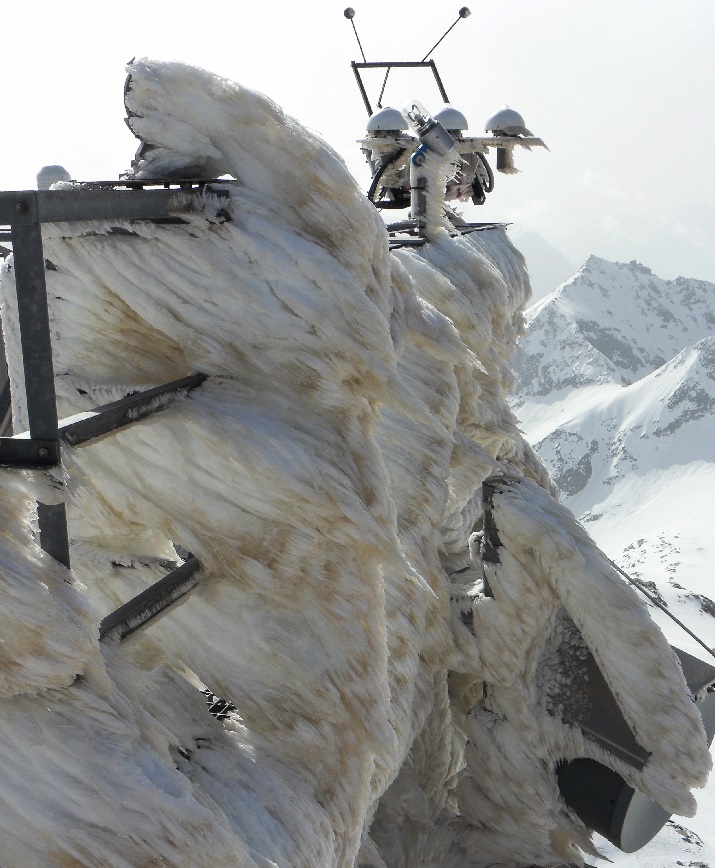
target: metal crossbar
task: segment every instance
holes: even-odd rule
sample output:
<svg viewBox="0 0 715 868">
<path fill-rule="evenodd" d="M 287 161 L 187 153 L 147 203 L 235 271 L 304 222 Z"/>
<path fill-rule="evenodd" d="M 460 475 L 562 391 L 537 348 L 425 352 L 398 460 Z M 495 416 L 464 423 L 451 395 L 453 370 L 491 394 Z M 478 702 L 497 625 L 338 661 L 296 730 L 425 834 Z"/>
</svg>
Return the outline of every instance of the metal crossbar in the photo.
<svg viewBox="0 0 715 868">
<path fill-rule="evenodd" d="M 78 185 L 70 189 L 54 190 L 5 191 L 0 193 L 0 225 L 11 225 L 11 240 L 15 243 L 15 231 L 18 226 L 48 223 L 102 220 L 147 220 L 171 217 L 190 210 L 196 199 L 196 193 L 204 189 L 205 185 L 198 185 L 192 190 L 180 185 L 173 188 L 154 189 L 126 187 L 122 182 L 117 182 L 112 189 L 108 185 Z"/>
<path fill-rule="evenodd" d="M 66 444 L 75 446 L 87 443 L 104 435 L 118 430 L 164 409 L 179 397 L 200 386 L 208 377 L 202 373 L 197 373 L 160 386 L 129 395 L 117 401 L 98 407 L 93 411 L 63 420 L 59 423 L 59 437 Z"/>
<path fill-rule="evenodd" d="M 188 595 L 200 582 L 199 572 L 201 565 L 197 558 L 191 555 L 186 562 L 153 585 L 104 618 L 100 624 L 99 633 L 101 641 L 121 641 L 164 613 L 177 602 Z"/>
<path fill-rule="evenodd" d="M 201 385 L 208 377 L 202 373 L 195 374 L 146 390 L 130 394 L 119 400 L 59 421 L 57 429 L 58 439 L 54 440 L 29 437 L 29 432 L 8 437 L 0 437 L 0 466 L 12 466 L 24 468 L 38 468 L 57 465 L 60 461 L 60 442 L 74 446 L 81 445 L 130 425 L 166 408 L 178 398 Z"/>
<path fill-rule="evenodd" d="M 392 68 L 426 68 L 431 70 L 444 103 L 450 103 L 434 60 L 429 60 L 410 62 L 399 62 L 395 61 L 383 62 L 350 62 L 353 70 L 359 90 L 369 117 L 373 114 L 373 109 L 368 96 L 360 74 L 360 70 L 369 69 L 386 69 L 385 82 Z M 379 107 L 384 90 L 385 83 L 377 101 Z"/>
</svg>

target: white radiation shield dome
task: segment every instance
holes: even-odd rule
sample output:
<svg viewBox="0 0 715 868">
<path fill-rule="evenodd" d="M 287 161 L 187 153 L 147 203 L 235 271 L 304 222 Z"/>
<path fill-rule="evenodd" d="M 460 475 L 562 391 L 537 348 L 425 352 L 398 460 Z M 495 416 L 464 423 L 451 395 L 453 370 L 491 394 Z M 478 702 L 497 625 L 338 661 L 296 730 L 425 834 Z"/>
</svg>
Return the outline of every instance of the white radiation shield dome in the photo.
<svg viewBox="0 0 715 868">
<path fill-rule="evenodd" d="M 443 127 L 449 131 L 465 131 L 468 127 L 468 123 L 463 113 L 449 104 L 447 104 L 434 114 L 434 120 L 440 123 Z"/>
<path fill-rule="evenodd" d="M 389 107 L 384 107 L 371 115 L 367 124 L 367 133 L 404 131 L 408 129 L 407 122 L 399 110 Z"/>
<path fill-rule="evenodd" d="M 534 135 L 526 128 L 523 117 L 516 111 L 506 106 L 489 118 L 485 125 L 485 130 L 488 132 L 513 136 L 519 135 L 528 136 Z"/>
<path fill-rule="evenodd" d="M 38 190 L 48 190 L 53 184 L 61 182 L 67 182 L 71 180 L 69 172 L 62 165 L 49 165 L 41 168 L 36 177 Z"/>
</svg>

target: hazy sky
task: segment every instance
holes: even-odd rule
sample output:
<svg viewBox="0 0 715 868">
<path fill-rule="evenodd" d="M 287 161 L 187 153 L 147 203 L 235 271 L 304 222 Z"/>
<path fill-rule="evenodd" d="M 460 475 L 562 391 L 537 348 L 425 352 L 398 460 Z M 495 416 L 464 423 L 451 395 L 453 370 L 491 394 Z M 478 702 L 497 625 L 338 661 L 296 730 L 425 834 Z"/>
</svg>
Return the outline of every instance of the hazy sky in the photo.
<svg viewBox="0 0 715 868">
<path fill-rule="evenodd" d="M 715 174 L 710 144 L 715 140 L 715 55 L 711 43 L 715 27 L 715 2 L 707 0 L 529 0 L 471 2 L 472 15 L 460 22 L 433 54 L 452 102 L 467 116 L 472 134 L 482 134 L 485 119 L 505 103 L 520 111 L 530 129 L 546 141 L 551 152 L 535 151 L 516 161 L 524 173 L 514 177 L 498 176 L 496 189 L 483 208 L 469 210 L 469 220 L 513 220 L 516 228 L 538 232 L 576 264 L 591 252 L 612 259 L 638 259 L 666 278 L 679 274 L 715 280 Z M 148 3 L 71 1 L 62 3 L 7 3 L 0 18 L 3 107 L 0 189 L 29 188 L 42 164 L 61 162 L 77 180 L 113 179 L 130 164 L 136 143 L 124 124 L 122 96 L 125 63 L 134 56 L 177 59 L 205 67 L 268 94 L 292 114 L 324 136 L 341 153 L 364 188 L 370 179 L 355 140 L 363 134 L 366 116 L 349 64 L 361 57 L 342 0 L 219 4 L 153 1 Z M 353 0 L 356 23 L 368 60 L 420 60 L 456 17 L 462 2 Z M 385 96 L 399 107 L 406 95 L 418 97 L 434 111 L 438 101 L 425 80 L 417 78 Z"/>
</svg>

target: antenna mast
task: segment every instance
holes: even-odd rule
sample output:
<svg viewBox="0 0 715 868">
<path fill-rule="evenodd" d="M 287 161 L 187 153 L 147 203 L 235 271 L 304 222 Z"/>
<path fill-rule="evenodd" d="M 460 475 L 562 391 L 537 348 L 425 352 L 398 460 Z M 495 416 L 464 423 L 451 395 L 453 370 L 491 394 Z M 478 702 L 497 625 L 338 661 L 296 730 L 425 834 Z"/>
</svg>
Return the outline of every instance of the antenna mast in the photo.
<svg viewBox="0 0 715 868">
<path fill-rule="evenodd" d="M 428 52 L 422 60 L 422 62 L 426 61 L 429 56 L 451 31 L 461 19 L 468 17 L 471 13 L 470 9 L 466 6 L 459 9 L 459 15 L 455 22 L 452 24 L 438 41 Z"/>
<path fill-rule="evenodd" d="M 344 11 L 344 16 L 350 20 L 363 60 L 363 62 L 367 62 L 354 22 L 355 10 L 351 7 L 347 7 Z"/>
</svg>

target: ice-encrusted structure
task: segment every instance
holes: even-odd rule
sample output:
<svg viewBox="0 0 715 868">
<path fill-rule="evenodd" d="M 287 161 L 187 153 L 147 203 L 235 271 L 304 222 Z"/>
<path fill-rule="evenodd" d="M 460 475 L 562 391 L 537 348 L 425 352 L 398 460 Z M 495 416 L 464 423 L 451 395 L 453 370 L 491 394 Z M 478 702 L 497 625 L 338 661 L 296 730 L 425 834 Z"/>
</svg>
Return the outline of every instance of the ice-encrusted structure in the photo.
<svg viewBox="0 0 715 868">
<path fill-rule="evenodd" d="M 385 227 L 336 154 L 265 97 L 181 63 L 132 62 L 127 100 L 131 128 L 147 143 L 134 168 L 140 177 L 233 174 L 228 199 L 207 194 L 202 209 L 177 227 L 140 223 L 49 226 L 44 237 L 61 417 L 197 370 L 210 378 L 183 401 L 96 444 L 64 451 L 62 491 L 48 475 L 2 471 L 2 623 L 0 840 L 2 865 L 172 866 L 517 866 L 579 863 L 588 833 L 559 798 L 554 768 L 564 757 L 591 756 L 607 763 L 671 810 L 693 811 L 690 787 L 703 784 L 710 762 L 701 726 L 673 654 L 634 596 L 550 492 L 548 477 L 523 441 L 505 399 L 512 382 L 510 363 L 529 290 L 522 259 L 499 229 L 454 238 L 434 223 L 425 247 L 389 252 Z M 545 708 L 550 658 L 566 617 L 579 627 L 650 759 L 641 773 L 629 770 Z M 176 556 L 172 542 L 191 550 L 203 564 L 202 581 L 189 600 L 121 645 L 97 641 L 100 618 L 161 576 Z M 524 483 L 494 502 L 502 537 L 501 563 L 486 570 L 495 596 L 484 596 L 479 541 L 482 481 L 499 473 L 523 474 Z M 71 575 L 38 549 L 31 535 L 35 500 L 67 499 L 73 564 Z M 2 279 L 3 323 L 18 431 L 24 427 L 12 262 Z M 221 723 L 207 711 L 203 686 L 232 703 L 237 711 Z"/>
</svg>

